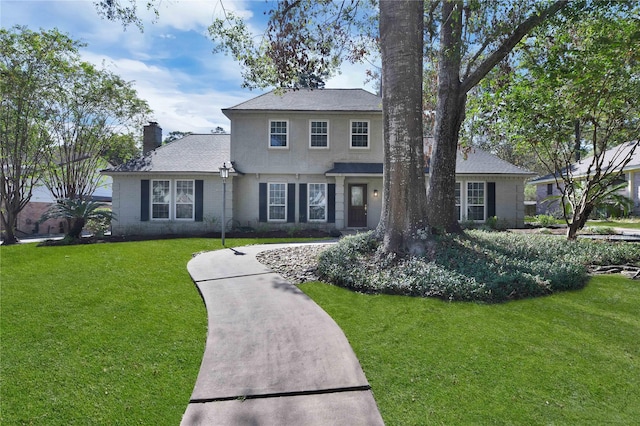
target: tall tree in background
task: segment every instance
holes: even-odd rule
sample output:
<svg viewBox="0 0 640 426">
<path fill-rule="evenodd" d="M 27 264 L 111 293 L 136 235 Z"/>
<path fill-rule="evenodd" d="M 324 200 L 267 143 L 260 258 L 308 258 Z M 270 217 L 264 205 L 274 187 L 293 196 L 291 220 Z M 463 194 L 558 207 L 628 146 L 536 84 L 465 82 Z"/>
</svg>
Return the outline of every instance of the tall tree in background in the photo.
<svg viewBox="0 0 640 426">
<path fill-rule="evenodd" d="M 46 125 L 51 142 L 46 152 L 47 165 L 43 174 L 44 183 L 56 199 L 88 199 L 101 183 L 100 170 L 106 167 L 105 157 L 112 148 L 118 148 L 116 135 L 133 133 L 142 127 L 150 108 L 146 102 L 137 98 L 137 94 L 130 84 L 109 71 L 99 70 L 85 62 L 69 63 L 69 69 L 52 95 L 46 99 L 50 113 Z"/>
<path fill-rule="evenodd" d="M 538 25 L 567 6 L 567 0 L 550 2 L 530 1 L 508 1 L 445 0 L 429 2 L 427 13 L 421 14 L 428 24 L 425 35 L 429 41 L 423 57 L 423 51 L 413 51 L 420 61 L 426 59 L 427 69 L 434 73 L 434 105 L 425 105 L 426 109 L 436 110 L 435 136 L 430 165 L 430 182 L 426 205 L 418 208 L 427 212 L 427 220 L 408 211 L 401 224 L 389 222 L 401 220 L 396 213 L 388 211 L 397 202 L 404 208 L 420 200 L 404 199 L 419 189 L 405 190 L 406 180 L 391 180 L 391 174 L 385 173 L 382 221 L 378 227 L 386 233 L 394 232 L 397 226 L 404 226 L 411 230 L 427 228 L 442 232 L 453 232 L 461 230 L 455 217 L 455 163 L 461 125 L 464 119 L 467 93 L 481 81 L 494 66 L 504 59 L 525 35 Z M 219 50 L 231 54 L 243 65 L 245 84 L 250 87 L 294 87 L 300 75 L 331 75 L 344 60 L 359 61 L 378 49 L 385 55 L 401 46 L 377 46 L 385 40 L 376 30 L 375 1 L 342 0 L 338 1 L 285 0 L 277 3 L 269 13 L 267 28 L 263 36 L 256 38 L 242 18 L 229 12 L 224 18 L 215 20 L 209 30 Z M 119 0 L 110 0 L 98 4 L 104 15 L 112 19 L 121 19 L 123 23 L 141 23 L 122 11 L 135 12 L 135 0 L 124 6 Z M 402 253 L 415 250 L 416 237 L 407 239 L 390 234 L 382 236 L 390 243 L 384 245 L 388 252 Z M 416 108 L 413 97 L 402 98 L 396 95 L 390 107 L 408 111 Z M 423 158 L 421 151 L 405 159 L 406 175 L 419 168 Z M 397 15 L 396 25 L 409 28 L 413 16 Z M 415 142 L 408 134 L 392 144 L 404 143 L 408 152 Z M 411 8 L 406 3 L 416 3 L 410 0 L 395 1 L 398 8 Z M 407 33 L 404 42 L 409 42 L 414 33 Z M 150 1 L 148 7 L 154 8 L 156 3 Z M 397 42 L 397 38 L 385 38 Z"/>
<path fill-rule="evenodd" d="M 462 123 L 465 117 L 467 93 L 479 83 L 497 64 L 501 62 L 530 31 L 567 6 L 567 1 L 543 2 L 483 2 L 453 0 L 432 3 L 430 13 L 430 30 L 438 48 L 430 54 L 438 68 L 430 69 L 437 75 L 436 83 L 434 141 L 431 154 L 429 187 L 427 203 L 429 223 L 438 231 L 459 232 L 460 227 L 453 213 L 455 208 L 455 173 L 456 155 Z"/>
<path fill-rule="evenodd" d="M 149 109 L 146 102 L 139 100 L 130 84 L 109 72 L 100 70 L 80 60 L 78 50 L 82 45 L 56 30 L 34 32 L 23 27 L 0 30 L 0 41 L 3 54 L 0 59 L 0 86 L 2 98 L 0 109 L 0 171 L 1 175 L 0 192 L 2 198 L 0 214 L 5 244 L 16 242 L 17 216 L 29 201 L 35 183 L 43 183 L 56 199 L 75 198 L 86 198 L 94 192 L 100 180 L 99 169 L 106 164 L 105 158 L 126 157 L 126 143 L 117 135 L 138 131 Z"/>
<path fill-rule="evenodd" d="M 487 90 L 480 113 L 497 118 L 485 121 L 491 135 L 500 135 L 519 150 L 534 153 L 546 172 L 555 175 L 557 188 L 561 192 L 568 229 L 567 237 L 574 240 L 600 199 L 611 193 L 639 144 L 640 125 L 640 32 L 639 7 L 620 4 L 616 9 L 594 10 L 579 19 L 561 23 L 553 21 L 535 31 L 516 53 L 517 65 L 515 71 Z M 574 163 L 582 150 L 589 156 L 581 160 L 581 167 L 577 171 Z"/>
<path fill-rule="evenodd" d="M 0 215 L 4 244 L 11 244 L 17 242 L 16 232 L 18 215 L 24 208 L 31 198 L 34 186 L 41 176 L 45 159 L 45 151 L 49 142 L 49 136 L 45 123 L 49 113 L 44 98 L 53 91 L 62 75 L 66 72 L 68 63 L 78 60 L 77 50 L 81 45 L 56 31 L 46 32 L 34 32 L 22 27 L 10 29 L 0 28 L 0 93 L 1 97 L 0 112 Z"/>
</svg>

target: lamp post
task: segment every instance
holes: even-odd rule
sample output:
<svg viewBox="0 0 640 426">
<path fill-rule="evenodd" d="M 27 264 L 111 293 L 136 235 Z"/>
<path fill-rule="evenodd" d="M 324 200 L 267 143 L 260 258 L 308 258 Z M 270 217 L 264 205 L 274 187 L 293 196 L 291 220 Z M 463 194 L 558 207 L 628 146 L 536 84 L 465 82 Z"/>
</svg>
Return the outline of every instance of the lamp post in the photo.
<svg viewBox="0 0 640 426">
<path fill-rule="evenodd" d="M 224 248 L 225 245 L 225 234 L 226 220 L 225 216 L 226 210 L 226 180 L 229 176 L 229 171 L 230 169 L 226 166 L 226 162 L 224 162 L 222 168 L 219 169 L 220 177 L 222 178 L 223 186 L 222 214 L 221 238 L 222 244 Z"/>
</svg>

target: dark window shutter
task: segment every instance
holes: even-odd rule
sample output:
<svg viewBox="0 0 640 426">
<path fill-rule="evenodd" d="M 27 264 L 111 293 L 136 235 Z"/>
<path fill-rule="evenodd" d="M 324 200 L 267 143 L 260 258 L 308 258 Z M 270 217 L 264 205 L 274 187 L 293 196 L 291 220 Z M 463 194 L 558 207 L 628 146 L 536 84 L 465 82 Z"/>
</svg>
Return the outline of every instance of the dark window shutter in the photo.
<svg viewBox="0 0 640 426">
<path fill-rule="evenodd" d="M 335 213 L 336 185 L 331 183 L 328 186 L 327 202 L 328 206 L 328 210 L 327 219 L 328 223 L 335 223 Z"/>
<path fill-rule="evenodd" d="M 267 222 L 267 183 L 259 183 L 259 222 Z"/>
<path fill-rule="evenodd" d="M 299 194 L 300 192 L 299 199 L 299 221 L 302 223 L 307 222 L 307 184 L 299 184 Z"/>
<path fill-rule="evenodd" d="M 203 222 L 203 180 L 195 180 L 195 222 Z"/>
<path fill-rule="evenodd" d="M 496 216 L 496 191 L 495 182 L 487 182 L 487 213 L 488 217 L 492 217 Z"/>
<path fill-rule="evenodd" d="M 150 180 L 141 180 L 141 200 L 140 221 L 149 221 L 150 213 Z"/>
<path fill-rule="evenodd" d="M 291 223 L 295 222 L 295 183 L 289 183 L 287 193 L 287 222 Z"/>
</svg>

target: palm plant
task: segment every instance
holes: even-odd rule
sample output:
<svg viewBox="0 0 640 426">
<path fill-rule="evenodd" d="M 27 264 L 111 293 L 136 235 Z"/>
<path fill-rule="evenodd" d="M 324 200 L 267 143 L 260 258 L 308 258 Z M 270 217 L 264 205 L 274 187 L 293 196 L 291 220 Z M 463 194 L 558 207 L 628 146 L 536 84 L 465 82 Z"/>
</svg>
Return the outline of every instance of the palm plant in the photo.
<svg viewBox="0 0 640 426">
<path fill-rule="evenodd" d="M 63 218 L 68 220 L 70 224 L 66 237 L 72 239 L 79 239 L 82 231 L 88 220 L 95 219 L 100 219 L 111 220 L 116 217 L 112 211 L 104 209 L 105 204 L 95 201 L 79 199 L 64 199 L 51 206 L 42 216 L 40 220 L 43 221 L 54 218 Z"/>
</svg>

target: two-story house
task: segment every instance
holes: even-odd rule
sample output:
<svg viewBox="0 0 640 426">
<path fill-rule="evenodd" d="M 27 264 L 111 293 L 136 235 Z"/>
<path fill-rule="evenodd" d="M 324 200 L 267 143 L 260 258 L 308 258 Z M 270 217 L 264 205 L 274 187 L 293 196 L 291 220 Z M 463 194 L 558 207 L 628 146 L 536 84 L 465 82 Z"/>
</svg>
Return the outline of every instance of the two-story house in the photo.
<svg viewBox="0 0 640 426">
<path fill-rule="evenodd" d="M 221 225 L 223 184 L 218 171 L 224 165 L 231 168 L 226 184 L 226 210 L 224 216 L 228 226 L 269 227 L 306 226 L 330 229 L 371 229 L 378 224 L 382 208 L 383 150 L 382 98 L 361 89 L 291 90 L 282 94 L 270 92 L 222 111 L 231 121 L 231 135 L 191 135 L 160 147 L 161 131 L 155 123 L 145 127 L 145 155 L 139 159 L 104 172 L 113 177 L 113 207 L 118 218 L 113 225 L 113 234 L 152 233 L 189 233 L 210 231 L 212 224 L 219 230 Z M 481 150 L 474 150 L 457 158 L 456 211 L 457 219 L 483 222 L 495 215 L 511 227 L 523 226 L 524 217 L 524 183 L 530 173 Z M 424 177 L 428 184 L 428 167 Z"/>
</svg>

